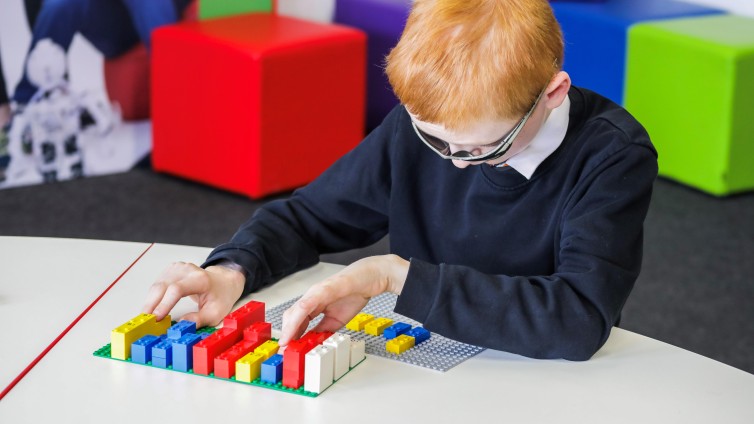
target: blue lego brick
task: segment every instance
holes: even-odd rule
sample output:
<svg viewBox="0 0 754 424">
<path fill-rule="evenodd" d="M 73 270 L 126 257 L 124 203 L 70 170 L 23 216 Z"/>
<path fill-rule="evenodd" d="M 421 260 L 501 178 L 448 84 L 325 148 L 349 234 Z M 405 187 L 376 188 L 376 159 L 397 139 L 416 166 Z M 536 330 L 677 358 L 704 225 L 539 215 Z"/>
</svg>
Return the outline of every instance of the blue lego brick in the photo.
<svg viewBox="0 0 754 424">
<path fill-rule="evenodd" d="M 429 339 L 430 337 L 430 332 L 422 327 L 416 327 L 405 333 L 408 336 L 414 337 L 415 341 L 415 346 Z"/>
<path fill-rule="evenodd" d="M 160 337 L 152 335 L 147 335 L 132 343 L 131 348 L 131 361 L 138 363 L 145 364 L 151 361 L 151 348 L 158 343 L 161 339 Z"/>
<path fill-rule="evenodd" d="M 261 364 L 261 381 L 266 383 L 273 384 L 278 384 L 282 379 L 283 360 L 283 356 L 279 354 L 275 354 L 269 358 Z"/>
<path fill-rule="evenodd" d="M 173 325 L 169 328 L 167 332 L 167 336 L 169 339 L 176 340 L 180 339 L 183 335 L 188 334 L 196 333 L 196 323 L 189 321 L 184 320 L 177 323 Z"/>
<path fill-rule="evenodd" d="M 173 369 L 179 371 L 187 372 L 192 368 L 193 360 L 193 346 L 204 338 L 199 334 L 194 334 L 190 333 L 184 335 L 179 339 L 173 342 L 172 349 L 172 361 Z"/>
<path fill-rule="evenodd" d="M 597 92 L 619 104 L 623 102 L 628 35 L 629 28 L 635 24 L 652 20 L 664 20 L 695 16 L 725 13 L 721 10 L 672 0 L 607 0 L 600 2 L 585 2 L 557 1 L 550 4 L 562 29 L 565 42 L 565 58 L 564 69 L 571 77 L 574 85 L 584 87 Z"/>
<path fill-rule="evenodd" d="M 401 322 L 398 322 L 385 329 L 383 333 L 384 338 L 388 340 L 395 338 L 398 336 L 407 332 L 412 328 L 410 324 L 405 323 Z"/>
<path fill-rule="evenodd" d="M 163 368 L 166 368 L 171 365 L 172 361 L 172 347 L 174 340 L 165 339 L 162 340 L 152 347 L 152 365 Z"/>
</svg>

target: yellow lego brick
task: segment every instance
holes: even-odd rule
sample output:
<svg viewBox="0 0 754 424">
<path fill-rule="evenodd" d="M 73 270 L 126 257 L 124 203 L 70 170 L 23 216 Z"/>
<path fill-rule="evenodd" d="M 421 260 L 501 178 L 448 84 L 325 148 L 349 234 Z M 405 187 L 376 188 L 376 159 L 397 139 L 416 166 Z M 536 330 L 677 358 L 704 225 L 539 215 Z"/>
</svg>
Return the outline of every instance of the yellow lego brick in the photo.
<svg viewBox="0 0 754 424">
<path fill-rule="evenodd" d="M 277 353 L 279 348 L 278 342 L 273 340 L 267 340 L 262 344 L 255 349 L 253 353 L 258 353 L 264 355 L 264 360 L 269 359 L 273 355 Z"/>
<path fill-rule="evenodd" d="M 171 324 L 171 318 L 168 314 L 162 321 L 157 322 L 154 314 L 140 314 L 127 322 L 113 329 L 111 333 L 111 357 L 116 359 L 127 360 L 130 356 L 131 344 L 135 341 L 148 334 L 159 336 L 166 333 Z"/>
<path fill-rule="evenodd" d="M 377 318 L 367 323 L 364 327 L 364 331 L 368 334 L 375 336 L 381 336 L 385 328 L 393 324 L 393 321 L 387 318 Z"/>
<path fill-rule="evenodd" d="M 357 332 L 363 330 L 365 325 L 374 319 L 373 315 L 365 313 L 359 313 L 351 320 L 346 324 L 346 328 Z"/>
<path fill-rule="evenodd" d="M 412 348 L 415 344 L 415 338 L 410 336 L 404 335 L 400 335 L 393 339 L 389 340 L 386 344 L 386 351 L 398 355 L 399 355 Z"/>
<path fill-rule="evenodd" d="M 251 382 L 260 377 L 261 371 L 261 365 L 265 359 L 264 354 L 253 352 L 247 354 L 237 361 L 235 365 L 236 368 L 235 377 L 237 381 L 247 382 Z"/>
</svg>

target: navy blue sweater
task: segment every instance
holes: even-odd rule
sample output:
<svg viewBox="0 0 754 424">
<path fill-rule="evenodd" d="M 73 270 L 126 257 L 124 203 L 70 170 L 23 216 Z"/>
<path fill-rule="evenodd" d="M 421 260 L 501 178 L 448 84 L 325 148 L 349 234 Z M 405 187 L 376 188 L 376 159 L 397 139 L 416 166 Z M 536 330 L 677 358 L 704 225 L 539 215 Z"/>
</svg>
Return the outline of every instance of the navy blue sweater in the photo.
<svg viewBox="0 0 754 424">
<path fill-rule="evenodd" d="M 204 266 L 226 259 L 239 263 L 248 273 L 245 294 L 318 262 L 320 254 L 366 246 L 389 234 L 391 252 L 411 261 L 408 276 L 394 311 L 423 323 L 427 329 L 458 341 L 537 358 L 588 359 L 605 343 L 639 274 L 642 256 L 642 230 L 657 172 L 656 153 L 644 129 L 624 109 L 588 90 L 572 87 L 569 128 L 562 145 L 541 164 L 529 181 L 513 169 L 480 165 L 460 169 L 429 150 L 415 135 L 404 107 L 398 105 L 377 129 L 312 183 L 293 193 L 289 199 L 268 203 L 243 224 L 230 242 L 214 249 Z"/>
</svg>

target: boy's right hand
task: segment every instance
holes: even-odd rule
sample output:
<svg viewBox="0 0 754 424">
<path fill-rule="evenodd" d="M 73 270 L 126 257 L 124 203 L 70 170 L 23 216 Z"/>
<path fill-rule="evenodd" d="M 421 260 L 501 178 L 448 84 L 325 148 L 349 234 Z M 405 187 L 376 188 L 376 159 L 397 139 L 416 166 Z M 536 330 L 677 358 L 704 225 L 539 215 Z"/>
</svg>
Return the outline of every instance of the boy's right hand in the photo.
<svg viewBox="0 0 754 424">
<path fill-rule="evenodd" d="M 230 311 L 243 292 L 245 281 L 244 275 L 240 272 L 224 266 L 210 266 L 205 269 L 191 263 L 175 262 L 163 271 L 149 290 L 143 313 L 153 313 L 160 321 L 168 314 L 181 298 L 189 296 L 197 303 L 199 308 L 197 312 L 188 313 L 178 319 L 196 322 L 197 327 L 212 326 L 218 325 Z"/>
</svg>

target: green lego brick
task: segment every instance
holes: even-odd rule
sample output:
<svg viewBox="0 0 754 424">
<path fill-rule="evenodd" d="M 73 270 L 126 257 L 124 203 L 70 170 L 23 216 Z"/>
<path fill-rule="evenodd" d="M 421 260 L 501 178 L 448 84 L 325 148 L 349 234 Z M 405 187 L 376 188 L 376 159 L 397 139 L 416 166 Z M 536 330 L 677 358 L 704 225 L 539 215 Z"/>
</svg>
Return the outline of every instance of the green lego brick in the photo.
<svg viewBox="0 0 754 424">
<path fill-rule="evenodd" d="M 273 7 L 272 0 L 214 0 L 208 1 L 199 1 L 199 10 L 198 14 L 200 20 L 236 15 L 255 12 L 271 12 Z"/>
<path fill-rule="evenodd" d="M 325 391 L 318 394 L 304 390 L 302 385 L 299 389 L 293 389 L 283 386 L 282 383 L 272 384 L 264 382 L 259 378 L 249 382 L 236 381 L 235 377 L 227 378 L 216 377 L 213 372 L 208 375 L 196 374 L 191 370 L 186 372 L 173 369 L 172 364 L 166 368 L 153 366 L 151 360 L 145 364 L 132 362 L 131 358 L 124 360 L 118 359 L 111 356 L 110 344 L 109 343 L 93 352 L 94 356 L 102 358 L 110 359 L 122 362 L 126 362 L 142 366 L 147 366 L 158 369 L 211 378 L 219 380 L 227 381 L 275 390 L 310 397 L 316 397 Z M 213 333 L 216 329 L 212 327 L 205 327 L 197 330 L 197 333 Z M 349 372 L 362 363 L 364 359 L 352 367 L 349 368 Z M 333 382 L 333 385 L 347 374 L 347 373 Z"/>
<path fill-rule="evenodd" d="M 724 195 L 754 189 L 754 166 L 750 163 L 754 155 L 754 33 L 754 19 L 731 15 L 711 16 L 642 23 L 629 28 L 625 106 L 647 129 L 659 153 L 660 174 L 715 195 Z"/>
</svg>

